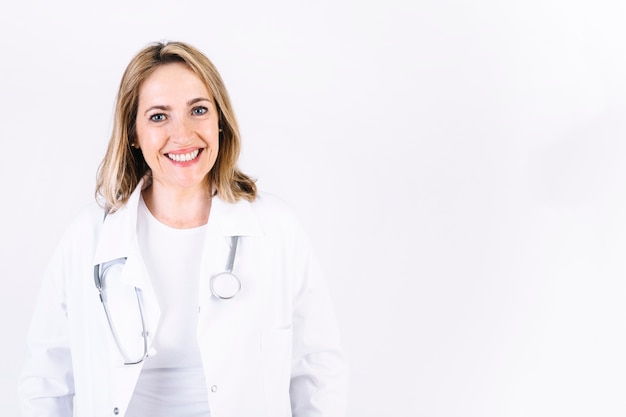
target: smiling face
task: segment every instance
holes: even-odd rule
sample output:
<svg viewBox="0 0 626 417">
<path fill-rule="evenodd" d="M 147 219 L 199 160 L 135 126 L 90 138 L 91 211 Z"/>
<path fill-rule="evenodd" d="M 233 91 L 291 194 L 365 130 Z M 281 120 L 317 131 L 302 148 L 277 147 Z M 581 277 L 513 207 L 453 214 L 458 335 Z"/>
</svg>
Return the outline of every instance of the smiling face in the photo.
<svg viewBox="0 0 626 417">
<path fill-rule="evenodd" d="M 139 90 L 139 94 L 136 123 L 137 144 L 151 170 L 154 185 L 171 188 L 186 189 L 206 187 L 206 178 L 216 161 L 219 149 L 219 117 L 211 94 L 199 77 L 183 63 L 171 63 L 159 67 L 146 79 Z"/>
</svg>

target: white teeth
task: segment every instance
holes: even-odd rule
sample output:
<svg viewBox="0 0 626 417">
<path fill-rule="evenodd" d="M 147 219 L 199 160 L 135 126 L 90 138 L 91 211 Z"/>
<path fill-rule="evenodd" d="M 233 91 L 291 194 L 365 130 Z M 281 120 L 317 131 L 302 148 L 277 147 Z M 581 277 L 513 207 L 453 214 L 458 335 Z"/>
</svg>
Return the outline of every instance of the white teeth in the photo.
<svg viewBox="0 0 626 417">
<path fill-rule="evenodd" d="M 200 149 L 195 149 L 197 150 L 184 154 L 167 154 L 168 157 L 173 160 L 177 162 L 185 162 L 190 161 L 194 159 L 198 156 Z"/>
</svg>

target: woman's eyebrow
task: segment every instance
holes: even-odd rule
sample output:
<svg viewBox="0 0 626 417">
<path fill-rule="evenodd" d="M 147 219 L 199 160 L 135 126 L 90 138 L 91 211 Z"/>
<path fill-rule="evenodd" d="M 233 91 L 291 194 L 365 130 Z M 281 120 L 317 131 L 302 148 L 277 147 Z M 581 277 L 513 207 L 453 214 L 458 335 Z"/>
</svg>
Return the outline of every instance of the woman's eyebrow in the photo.
<svg viewBox="0 0 626 417">
<path fill-rule="evenodd" d="M 207 98 L 200 97 L 192 99 L 187 102 L 188 105 L 192 105 L 201 101 L 207 101 L 211 102 L 211 100 Z"/>
<path fill-rule="evenodd" d="M 145 110 L 144 114 L 146 114 L 154 110 L 168 111 L 171 110 L 171 106 L 163 105 L 154 105 Z M 199 97 L 192 99 L 187 102 L 187 105 L 190 106 L 199 102 L 204 101 L 212 102 L 210 99 L 202 97 Z"/>
<path fill-rule="evenodd" d="M 156 105 L 149 107 L 144 113 L 144 115 L 148 113 L 153 110 L 157 110 L 166 111 L 170 110 L 172 108 L 170 106 L 160 105 Z"/>
</svg>

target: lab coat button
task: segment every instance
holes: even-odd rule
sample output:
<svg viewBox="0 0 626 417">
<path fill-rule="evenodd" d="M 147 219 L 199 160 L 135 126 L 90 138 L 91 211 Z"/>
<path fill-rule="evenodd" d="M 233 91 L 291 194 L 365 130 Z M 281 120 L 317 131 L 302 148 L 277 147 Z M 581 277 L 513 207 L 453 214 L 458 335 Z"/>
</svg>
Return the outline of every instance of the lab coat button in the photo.
<svg viewBox="0 0 626 417">
<path fill-rule="evenodd" d="M 211 387 L 211 392 L 215 392 L 217 391 L 217 387 L 218 386 L 214 385 L 212 386 Z"/>
<path fill-rule="evenodd" d="M 119 409 L 120 408 L 116 407 L 113 409 L 113 413 L 116 415 L 120 414 L 119 413 Z"/>
</svg>

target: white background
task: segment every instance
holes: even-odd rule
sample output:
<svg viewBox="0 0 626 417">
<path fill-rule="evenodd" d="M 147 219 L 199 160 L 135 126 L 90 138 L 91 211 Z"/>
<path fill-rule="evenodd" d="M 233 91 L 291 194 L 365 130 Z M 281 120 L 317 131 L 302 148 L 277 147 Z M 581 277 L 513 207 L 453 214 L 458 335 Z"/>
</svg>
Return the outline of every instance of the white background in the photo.
<svg viewBox="0 0 626 417">
<path fill-rule="evenodd" d="M 626 6 L 620 1 L 513 0 L 369 1 L 110 1 L 94 3 L 62 0 L 50 2 L 9 2 L 0 12 L 0 190 L 1 194 L 0 401 L 1 415 L 17 416 L 16 381 L 24 354 L 25 334 L 43 269 L 60 234 L 79 209 L 92 200 L 96 170 L 108 141 L 115 93 L 125 65 L 148 42 L 164 39 L 187 41 L 205 52 L 216 63 L 230 91 L 242 129 L 244 144 L 241 166 L 265 190 L 280 195 L 298 210 L 327 270 L 352 371 L 349 417 L 412 416 L 625 416 L 626 379 L 626 168 Z"/>
</svg>

